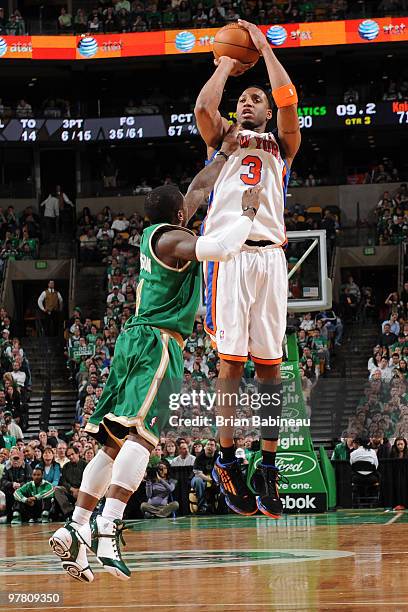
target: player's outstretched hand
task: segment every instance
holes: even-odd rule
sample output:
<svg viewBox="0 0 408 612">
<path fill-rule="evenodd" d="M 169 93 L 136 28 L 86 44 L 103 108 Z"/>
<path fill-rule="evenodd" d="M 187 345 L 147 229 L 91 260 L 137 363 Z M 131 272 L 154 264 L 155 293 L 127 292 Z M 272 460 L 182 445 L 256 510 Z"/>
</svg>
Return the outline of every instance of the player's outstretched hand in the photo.
<svg viewBox="0 0 408 612">
<path fill-rule="evenodd" d="M 265 49 L 270 49 L 270 46 L 265 36 L 262 32 L 256 25 L 242 19 L 238 19 L 239 26 L 243 27 L 248 31 L 255 46 L 262 56 Z"/>
<path fill-rule="evenodd" d="M 227 65 L 229 68 L 229 76 L 239 76 L 244 73 L 255 65 L 256 63 L 244 64 L 235 59 L 233 59 L 227 56 L 222 56 L 213 60 L 215 65 L 216 66 L 223 65 Z"/>
<path fill-rule="evenodd" d="M 263 188 L 263 187 L 260 183 L 254 187 L 248 189 L 243 193 L 242 200 L 242 208 L 244 212 L 248 208 L 253 208 L 258 211 L 260 204 L 260 194 Z"/>
<path fill-rule="evenodd" d="M 236 123 L 230 126 L 224 137 L 221 149 L 226 155 L 230 155 L 239 148 L 239 137 L 240 125 Z"/>
</svg>

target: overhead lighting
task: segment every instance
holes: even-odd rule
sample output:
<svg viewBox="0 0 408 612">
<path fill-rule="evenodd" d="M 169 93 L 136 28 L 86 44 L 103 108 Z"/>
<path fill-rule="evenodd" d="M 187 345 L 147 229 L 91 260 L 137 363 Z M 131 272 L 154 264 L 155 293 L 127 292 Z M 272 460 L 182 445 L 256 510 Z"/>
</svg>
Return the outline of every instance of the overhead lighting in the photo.
<svg viewBox="0 0 408 612">
<path fill-rule="evenodd" d="M 322 61 L 321 58 L 316 58 L 315 61 L 316 63 L 320 63 Z"/>
<path fill-rule="evenodd" d="M 37 77 L 32 77 L 31 81 L 32 80 L 33 81 L 37 81 Z"/>
</svg>

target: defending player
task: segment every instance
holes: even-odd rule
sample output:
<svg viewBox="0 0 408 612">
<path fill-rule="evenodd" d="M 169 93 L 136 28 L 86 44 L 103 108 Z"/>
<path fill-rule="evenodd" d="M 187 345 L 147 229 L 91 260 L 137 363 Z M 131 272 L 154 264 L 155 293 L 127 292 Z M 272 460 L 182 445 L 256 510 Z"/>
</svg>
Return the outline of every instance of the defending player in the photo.
<svg viewBox="0 0 408 612">
<path fill-rule="evenodd" d="M 226 262 L 206 262 L 205 268 L 207 299 L 206 329 L 216 344 L 221 361 L 217 388 L 224 397 L 237 393 L 245 361 L 250 353 L 255 366 L 260 391 L 265 399 L 259 415 L 263 418 L 277 418 L 281 413 L 280 365 L 282 358 L 282 344 L 286 327 L 287 301 L 287 270 L 283 247 L 286 242 L 284 219 L 285 198 L 291 165 L 300 145 L 296 90 L 285 70 L 275 56 L 265 36 L 255 25 L 239 19 L 239 24 L 248 30 L 254 43 L 265 62 L 277 111 L 277 133 L 266 132 L 266 127 L 273 114 L 273 105 L 267 94 L 259 87 L 249 87 L 239 97 L 237 107 L 237 120 L 244 130 L 241 135 L 239 148 L 228 159 L 215 185 L 205 225 L 205 236 L 216 238 L 224 228 L 234 221 L 239 213 L 239 195 L 249 186 L 254 186 L 262 182 L 264 188 L 261 196 L 262 206 L 239 256 Z M 275 463 L 279 427 L 261 427 L 262 447 L 262 464 L 260 469 L 265 489 L 256 499 L 244 482 L 236 461 L 232 426 L 219 428 L 222 458 L 215 465 L 214 476 L 219 480 L 229 506 L 240 514 L 254 514 L 258 508 L 266 515 L 277 519 L 283 511 L 278 489 L 278 472 Z M 215 61 L 217 68 L 198 96 L 195 113 L 200 132 L 207 145 L 210 159 L 228 128 L 228 122 L 222 118 L 218 110 L 225 84 L 230 74 L 234 74 L 235 61 L 226 56 Z M 236 407 L 225 401 L 218 408 L 218 413 L 227 418 L 233 416 Z"/>
<path fill-rule="evenodd" d="M 56 531 L 50 539 L 50 546 L 63 562 L 63 568 L 73 577 L 89 583 L 94 577 L 87 560 L 87 547 L 95 553 L 98 560 L 108 572 L 123 580 L 130 578 L 130 573 L 121 556 L 120 547 L 123 514 L 128 501 L 143 479 L 149 459 L 149 452 L 158 442 L 160 433 L 169 416 L 169 394 L 176 383 L 181 384 L 183 377 L 183 341 L 191 334 L 199 301 L 200 281 L 200 262 L 207 259 L 225 261 L 237 254 L 250 233 L 259 204 L 260 185 L 239 194 L 241 213 L 216 239 L 194 236 L 190 230 L 182 227 L 200 204 L 204 203 L 228 157 L 238 145 L 235 128 L 224 139 L 221 154 L 195 177 L 185 199 L 175 186 L 165 186 L 155 189 L 147 196 L 145 210 L 152 223 L 143 233 L 140 250 L 141 270 L 137 294 L 136 315 L 129 319 L 117 341 L 109 378 L 97 407 L 85 429 L 104 445 L 85 469 L 72 520 Z M 91 515 L 99 500 L 106 494 L 106 503 L 102 514 L 90 522 Z"/>
</svg>

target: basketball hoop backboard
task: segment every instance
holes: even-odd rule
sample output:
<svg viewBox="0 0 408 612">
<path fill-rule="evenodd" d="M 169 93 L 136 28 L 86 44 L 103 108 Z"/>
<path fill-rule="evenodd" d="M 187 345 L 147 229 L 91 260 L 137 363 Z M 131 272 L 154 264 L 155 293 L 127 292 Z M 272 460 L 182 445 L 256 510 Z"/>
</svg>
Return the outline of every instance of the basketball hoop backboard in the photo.
<svg viewBox="0 0 408 612">
<path fill-rule="evenodd" d="M 287 232 L 288 243 L 286 254 L 288 265 L 288 276 L 289 288 L 288 311 L 293 312 L 318 311 L 331 308 L 332 302 L 332 296 L 331 281 L 328 277 L 327 264 L 326 235 L 325 230 L 305 230 Z"/>
</svg>

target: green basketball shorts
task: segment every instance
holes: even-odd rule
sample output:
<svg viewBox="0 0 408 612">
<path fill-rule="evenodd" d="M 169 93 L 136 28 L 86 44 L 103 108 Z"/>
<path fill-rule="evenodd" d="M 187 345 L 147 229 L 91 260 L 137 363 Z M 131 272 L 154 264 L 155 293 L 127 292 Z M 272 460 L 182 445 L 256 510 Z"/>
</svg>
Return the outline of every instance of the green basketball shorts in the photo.
<svg viewBox="0 0 408 612">
<path fill-rule="evenodd" d="M 183 378 L 182 338 L 174 332 L 145 325 L 136 325 L 122 332 L 118 337 L 108 379 L 100 399 L 84 430 L 104 444 L 109 436 L 122 446 L 132 427 L 136 428 L 138 434 L 153 445 L 157 444 L 161 432 L 168 424 L 170 411 L 169 406 L 169 394 L 179 392 Z"/>
</svg>

